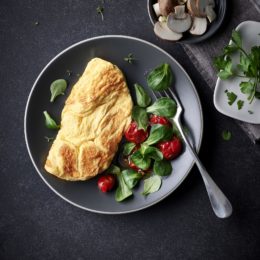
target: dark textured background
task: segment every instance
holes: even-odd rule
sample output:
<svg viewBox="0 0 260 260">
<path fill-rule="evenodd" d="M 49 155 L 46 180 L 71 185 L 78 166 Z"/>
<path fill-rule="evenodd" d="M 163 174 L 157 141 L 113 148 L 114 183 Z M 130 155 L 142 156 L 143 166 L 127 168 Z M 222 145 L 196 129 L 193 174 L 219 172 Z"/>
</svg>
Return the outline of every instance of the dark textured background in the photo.
<svg viewBox="0 0 260 260">
<path fill-rule="evenodd" d="M 0 259 L 259 259 L 260 255 L 259 241 L 260 202 L 260 148 L 252 144 L 248 138 L 235 123 L 235 121 L 220 114 L 214 109 L 211 92 L 179 45 L 161 42 L 154 36 L 146 9 L 146 1 L 120 0 L 105 0 L 104 22 L 96 13 L 96 8 L 102 1 L 79 1 L 30 0 L 26 1 L 0 0 L 0 109 L 1 115 L 0 136 Z M 230 199 L 234 207 L 234 213 L 229 219 L 223 220 L 217 219 L 212 212 L 202 181 L 195 167 L 179 189 L 161 203 L 141 212 L 119 216 L 107 216 L 90 213 L 74 207 L 59 198 L 42 182 L 31 163 L 25 146 L 23 130 L 23 119 L 26 100 L 34 80 L 49 60 L 63 49 L 78 41 L 103 34 L 124 34 L 142 38 L 158 45 L 165 49 L 183 65 L 196 85 L 204 110 L 205 132 L 200 156 L 212 176 Z M 234 135 L 229 143 L 222 140 L 221 133 L 226 128 Z M 35 27 L 34 22 L 39 20 L 39 25 Z"/>
</svg>

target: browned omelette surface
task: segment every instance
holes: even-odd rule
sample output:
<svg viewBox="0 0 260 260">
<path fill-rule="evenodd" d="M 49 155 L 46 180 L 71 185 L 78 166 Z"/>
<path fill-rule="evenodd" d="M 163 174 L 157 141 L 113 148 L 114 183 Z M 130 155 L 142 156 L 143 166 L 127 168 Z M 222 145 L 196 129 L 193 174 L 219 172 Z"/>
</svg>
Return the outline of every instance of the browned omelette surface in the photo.
<svg viewBox="0 0 260 260">
<path fill-rule="evenodd" d="M 107 61 L 97 58 L 93 58 L 88 64 L 83 74 L 79 80 L 74 86 L 65 104 L 61 118 L 61 127 L 52 145 L 47 158 L 45 166 L 46 171 L 62 179 L 74 181 L 79 180 L 86 180 L 95 176 L 108 168 L 118 148 L 119 143 L 125 130 L 131 122 L 131 115 L 133 103 L 123 74 L 118 67 Z"/>
</svg>

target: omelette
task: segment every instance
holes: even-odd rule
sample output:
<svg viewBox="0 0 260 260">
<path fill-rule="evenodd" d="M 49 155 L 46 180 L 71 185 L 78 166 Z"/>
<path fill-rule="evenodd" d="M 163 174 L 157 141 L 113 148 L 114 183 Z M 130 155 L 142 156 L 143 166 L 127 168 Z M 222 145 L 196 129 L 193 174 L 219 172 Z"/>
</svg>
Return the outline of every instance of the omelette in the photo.
<svg viewBox="0 0 260 260">
<path fill-rule="evenodd" d="M 93 177 L 107 169 L 116 153 L 124 132 L 131 122 L 131 114 L 133 105 L 131 97 L 123 74 L 118 67 L 107 61 L 97 58 L 93 58 L 88 64 L 82 76 L 73 87 L 71 92 L 65 103 L 61 116 L 61 127 L 50 149 L 45 165 L 46 171 L 62 179 L 71 181 L 86 180 Z"/>
</svg>

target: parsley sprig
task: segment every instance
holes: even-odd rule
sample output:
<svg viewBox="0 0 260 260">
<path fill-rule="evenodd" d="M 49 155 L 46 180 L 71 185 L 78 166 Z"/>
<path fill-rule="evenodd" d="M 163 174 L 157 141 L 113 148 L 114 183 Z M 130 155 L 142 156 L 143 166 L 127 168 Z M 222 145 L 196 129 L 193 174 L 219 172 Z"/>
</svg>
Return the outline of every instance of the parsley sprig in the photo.
<svg viewBox="0 0 260 260">
<path fill-rule="evenodd" d="M 260 83 L 260 46 L 256 46 L 252 47 L 249 53 L 245 51 L 242 45 L 242 40 L 241 36 L 238 31 L 232 31 L 231 43 L 225 47 L 224 46 L 223 53 L 219 56 L 214 58 L 213 62 L 218 71 L 218 77 L 224 80 L 228 79 L 232 77 L 239 77 L 244 79 L 240 84 L 240 90 L 243 94 L 247 95 L 250 105 L 255 98 L 260 98 L 260 92 L 257 88 Z M 240 57 L 239 64 L 236 65 L 233 61 L 231 55 L 234 53 L 239 53 Z M 241 107 L 241 104 L 238 106 Z"/>
</svg>

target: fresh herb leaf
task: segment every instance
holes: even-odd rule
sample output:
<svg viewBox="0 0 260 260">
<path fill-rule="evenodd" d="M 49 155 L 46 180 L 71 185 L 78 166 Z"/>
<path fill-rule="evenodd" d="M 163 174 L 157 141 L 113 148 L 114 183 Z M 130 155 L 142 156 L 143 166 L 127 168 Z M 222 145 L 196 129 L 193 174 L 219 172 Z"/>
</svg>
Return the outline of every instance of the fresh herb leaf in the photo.
<svg viewBox="0 0 260 260">
<path fill-rule="evenodd" d="M 160 161 L 163 160 L 163 155 L 161 151 L 157 148 L 152 146 L 149 146 L 145 144 L 142 144 L 140 150 L 141 154 L 146 157 L 150 158 L 156 161 Z"/>
<path fill-rule="evenodd" d="M 60 128 L 60 126 L 56 124 L 56 123 L 51 117 L 48 113 L 49 112 L 45 111 L 43 113 L 45 117 L 45 126 L 50 129 L 56 130 Z"/>
<path fill-rule="evenodd" d="M 170 98 L 166 97 L 162 97 L 157 100 L 150 106 L 145 110 L 149 113 L 152 113 L 156 115 L 167 117 L 174 117 L 175 113 L 176 115 L 177 106 L 175 101 Z"/>
<path fill-rule="evenodd" d="M 115 193 L 115 200 L 118 202 L 120 202 L 131 196 L 133 194 L 131 190 L 126 184 L 122 175 L 123 174 L 118 174 L 120 175 L 117 175 L 118 182 L 118 186 Z"/>
<path fill-rule="evenodd" d="M 103 12 L 104 14 L 104 8 L 102 6 L 98 6 L 96 9 L 97 13 L 100 14 L 100 15 L 102 19 L 102 21 L 104 21 L 104 17 Z"/>
<path fill-rule="evenodd" d="M 244 104 L 244 101 L 240 100 L 238 100 L 237 103 L 238 110 L 241 110 Z"/>
<path fill-rule="evenodd" d="M 163 176 L 167 176 L 171 174 L 172 172 L 172 168 L 171 161 L 163 160 L 161 161 L 155 161 L 153 167 L 153 171 L 156 175 Z"/>
<path fill-rule="evenodd" d="M 50 89 L 51 95 L 51 96 L 50 102 L 53 102 L 57 96 L 62 95 L 64 95 L 64 93 L 67 87 L 67 82 L 63 79 L 58 79 L 51 83 Z"/>
<path fill-rule="evenodd" d="M 138 84 L 134 84 L 136 96 L 136 98 L 138 106 L 146 108 L 144 107 L 146 107 L 151 103 L 151 99 L 147 93 L 145 91 L 142 86 Z"/>
<path fill-rule="evenodd" d="M 228 103 L 230 106 L 236 101 L 237 97 L 237 95 L 233 92 L 228 92 L 230 91 L 226 92 L 226 94 L 228 99 Z"/>
<path fill-rule="evenodd" d="M 147 195 L 155 192 L 159 190 L 161 186 L 162 180 L 160 176 L 156 175 L 155 175 L 153 176 L 152 176 L 144 180 L 144 189 L 142 194 L 145 195 Z"/>
<path fill-rule="evenodd" d="M 132 111 L 132 115 L 133 121 L 134 119 L 137 123 L 138 127 L 138 129 L 142 129 L 146 130 L 148 126 L 148 117 L 147 113 L 145 109 L 137 106 L 134 106 Z"/>
<path fill-rule="evenodd" d="M 129 189 L 133 189 L 142 177 L 142 174 L 133 170 L 134 169 L 127 169 L 122 171 L 122 175 L 125 183 L 128 187 Z"/>
<path fill-rule="evenodd" d="M 151 127 L 150 134 L 148 138 L 148 139 L 143 143 L 147 145 L 152 145 L 157 143 L 160 141 L 164 140 L 168 140 L 172 138 L 173 134 L 173 129 L 167 126 L 158 124 L 156 124 Z"/>
<path fill-rule="evenodd" d="M 150 166 L 151 162 L 151 159 L 144 156 L 140 151 L 141 150 L 139 150 L 135 152 L 130 156 L 130 160 L 138 167 L 143 170 L 147 170 Z"/>
<path fill-rule="evenodd" d="M 130 53 L 127 55 L 128 56 L 124 58 L 124 62 L 125 61 L 130 64 L 132 64 L 133 63 L 135 59 L 132 53 Z"/>
<path fill-rule="evenodd" d="M 108 173 L 117 175 L 121 173 L 121 171 L 119 167 L 113 164 L 109 165 L 111 166 L 105 171 Z"/>
<path fill-rule="evenodd" d="M 148 74 L 147 81 L 148 86 L 152 89 L 158 91 L 167 89 L 171 85 L 173 80 L 173 76 L 172 71 L 170 65 L 165 63 L 157 67 Z"/>
<path fill-rule="evenodd" d="M 48 143 L 54 140 L 56 138 L 52 137 L 44 136 L 45 140 L 46 139 Z"/>
<path fill-rule="evenodd" d="M 250 81 L 246 82 L 241 82 L 240 84 L 240 88 L 241 92 L 248 95 L 248 100 L 252 100 L 252 98 L 255 94 L 255 87 L 254 83 L 253 83 Z"/>
<path fill-rule="evenodd" d="M 235 30 L 233 30 L 232 33 L 231 39 L 238 47 L 242 48 L 242 40 L 241 36 L 239 32 Z"/>
<path fill-rule="evenodd" d="M 222 133 L 222 136 L 223 140 L 228 141 L 231 139 L 232 135 L 230 131 L 226 130 L 225 129 Z"/>
<path fill-rule="evenodd" d="M 124 144 L 123 155 L 127 156 L 128 154 L 129 156 L 135 147 L 137 145 L 134 143 L 129 142 Z"/>
<path fill-rule="evenodd" d="M 248 110 L 248 112 L 249 114 L 253 114 L 254 112 L 250 110 Z"/>
</svg>

